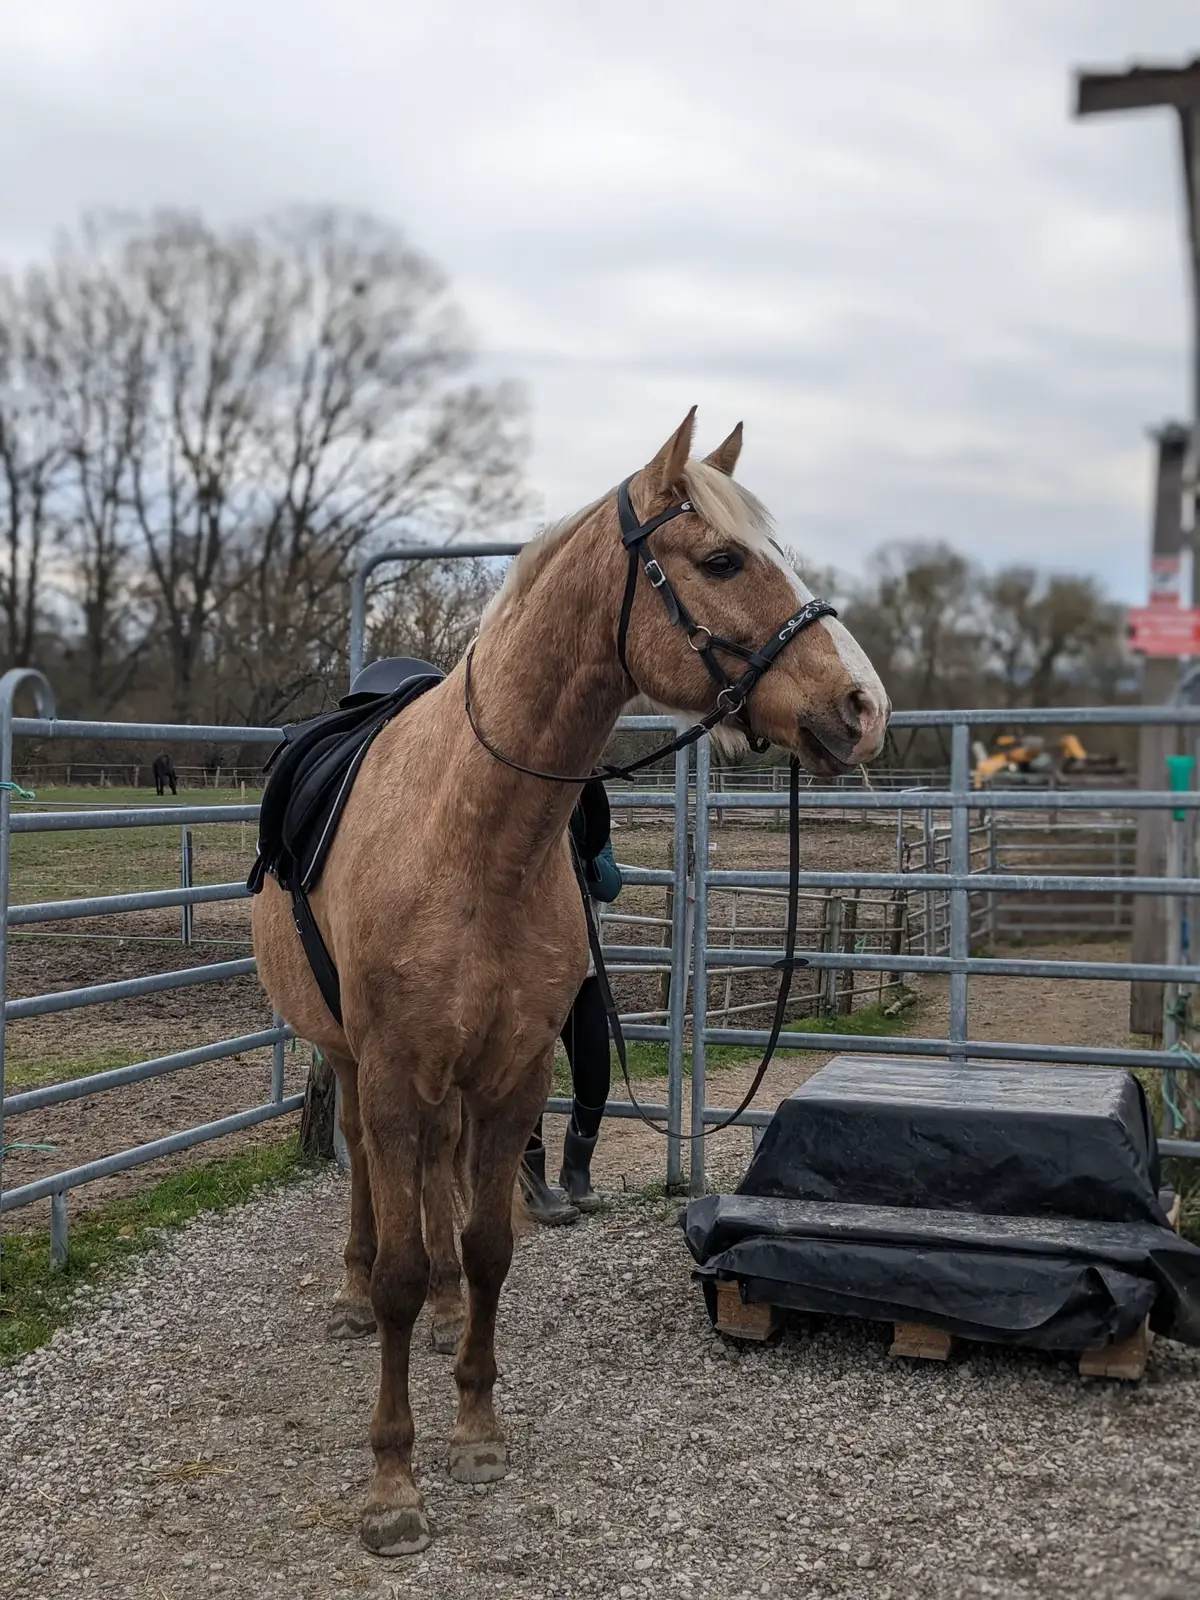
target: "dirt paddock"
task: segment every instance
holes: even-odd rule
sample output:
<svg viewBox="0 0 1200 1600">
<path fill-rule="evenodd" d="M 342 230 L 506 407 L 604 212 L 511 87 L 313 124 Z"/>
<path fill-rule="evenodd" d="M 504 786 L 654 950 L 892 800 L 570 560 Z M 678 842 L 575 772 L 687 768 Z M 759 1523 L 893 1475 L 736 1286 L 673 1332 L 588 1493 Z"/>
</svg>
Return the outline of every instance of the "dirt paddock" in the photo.
<svg viewBox="0 0 1200 1600">
<path fill-rule="evenodd" d="M 264 1028 L 271 1020 L 257 980 L 248 977 L 11 1023 L 6 1043 L 9 1092 Z M 21 1147 L 6 1162 L 6 1188 L 261 1103 L 269 1097 L 270 1054 L 258 1051 L 10 1119 L 5 1136 Z M 9 995 L 16 996 L 99 983 L 248 955 L 248 906 L 240 904 L 197 907 L 194 945 L 181 946 L 177 911 L 70 923 L 71 938 L 15 935 L 9 952 Z M 13 900 L 165 885 L 178 873 L 178 831 L 146 829 L 127 834 L 16 836 Z M 1124 983 L 972 980 L 970 1021 L 973 1037 L 1100 1045 L 1127 1044 L 1128 987 Z M 804 862 L 823 869 L 886 868 L 895 863 L 894 827 L 807 821 L 803 833 Z M 287 1134 L 296 1124 L 291 1117 L 76 1190 L 69 1196 L 72 1215 L 155 1181 L 169 1172 Z M 596 1170 L 612 1188 L 634 1189 L 664 1176 L 662 1140 L 633 1122 L 611 1120 L 600 1145 Z M 252 836 L 239 826 L 216 825 L 196 832 L 196 882 L 226 882 L 244 878 L 253 850 Z M 787 841 L 778 829 L 717 826 L 713 861 L 724 866 L 784 865 Z M 617 858 L 640 865 L 666 865 L 669 829 L 661 824 L 628 827 L 618 812 Z M 780 1098 L 829 1057 L 827 1052 L 808 1050 L 780 1056 L 768 1076 L 760 1103 Z M 919 1003 L 906 1021 L 910 1033 L 945 1036 L 947 1013 L 944 981 L 916 981 Z M 750 1079 L 736 1066 L 714 1074 L 710 1103 L 733 1104 Z M 1125 945 L 1039 946 L 1038 953 L 1102 960 L 1128 957 Z M 309 1059 L 307 1047 L 297 1043 L 285 1057 L 285 1092 L 302 1090 Z M 622 979 L 625 1007 L 656 1004 L 657 979 Z M 660 913 L 663 891 L 629 887 L 619 903 L 629 911 Z M 7 1215 L 5 1226 L 26 1229 L 48 1227 L 48 1201 Z M 655 942 L 659 931 L 626 926 L 609 935 L 615 942 Z M 665 1081 L 658 1078 L 638 1088 L 639 1098 L 662 1099 Z M 714 891 L 713 927 L 728 913 Z M 774 995 L 773 975 L 749 981 Z M 736 1020 L 762 1027 L 766 1012 Z M 756 914 L 781 918 L 778 902 Z"/>
<path fill-rule="evenodd" d="M 501 1310 L 499 1407 L 511 1437 L 512 1471 L 504 1482 L 475 1491 L 450 1482 L 443 1457 L 454 1406 L 449 1368 L 418 1326 L 413 1376 L 418 1469 L 437 1537 L 424 1556 L 387 1564 L 364 1554 L 355 1527 L 371 1464 L 366 1440 L 378 1366 L 377 1343 L 328 1344 L 324 1314 L 338 1283 L 348 1201 L 346 1180 L 329 1170 L 220 1217 L 200 1218 L 80 1304 L 71 1328 L 0 1376 L 0 1594 L 19 1600 L 222 1595 L 247 1600 L 384 1600 L 398 1596 L 741 1600 L 756 1596 L 859 1600 L 1085 1600 L 1180 1600 L 1199 1593 L 1200 1539 L 1191 1481 L 1200 1451 L 1200 1353 L 1160 1340 L 1141 1386 L 1082 1383 L 1071 1360 L 964 1346 L 945 1367 L 892 1361 L 886 1328 L 796 1318 L 776 1347 L 743 1351 L 712 1335 L 675 1220 L 679 1204 L 646 1196 L 664 1174 L 663 1140 L 634 1122 L 609 1119 L 597 1153 L 596 1175 L 609 1207 L 573 1228 L 520 1238 Z M 270 1059 L 263 1051 L 11 1120 L 7 1138 L 56 1145 L 9 1161 L 8 1185 L 265 1099 Z M 41 1075 L 116 1064 L 266 1025 L 265 1005 L 253 979 L 17 1024 L 10 1033 L 15 1071 Z M 974 1038 L 1102 1046 L 1129 1043 L 1126 984 L 973 979 L 970 1026 Z M 234 947 L 102 940 L 14 942 L 11 993 L 39 992 L 243 953 Z M 295 1126 L 291 1118 L 74 1194 L 73 1211 Z M 813 857 L 834 865 L 883 864 L 882 829 L 817 837 Z M 709 1187 L 734 1185 L 751 1151 L 746 1130 L 730 1130 L 709 1142 Z M 777 1057 L 759 1103 L 772 1105 L 829 1056 L 820 1048 Z M 945 983 L 920 979 L 909 1032 L 945 1035 Z M 197 930 L 212 940 L 243 937 L 245 908 L 205 909 Z M 750 1063 L 713 1071 L 709 1101 L 732 1105 L 749 1081 Z M 617 841 L 620 858 L 658 864 L 661 829 Z M 1038 954 L 1122 958 L 1125 945 L 1040 947 Z M 44 1206 L 5 1217 L 5 1226 L 46 1226 Z M 302 1085 L 307 1052 L 287 1055 L 287 1089 Z M 725 860 L 770 841 L 729 838 Z M 236 862 L 218 862 L 211 881 L 236 877 Z M 641 1083 L 638 1097 L 661 1098 L 664 1081 Z"/>
<path fill-rule="evenodd" d="M 968 1347 L 945 1366 L 893 1362 L 880 1326 L 795 1321 L 778 1346 L 741 1352 L 712 1336 L 669 1203 L 630 1198 L 572 1228 L 522 1238 L 500 1309 L 498 1405 L 511 1439 L 512 1469 L 506 1481 L 474 1491 L 448 1479 L 444 1452 L 454 1406 L 449 1365 L 416 1329 L 413 1381 L 418 1470 L 436 1535 L 426 1554 L 385 1564 L 361 1550 L 355 1527 L 371 1464 L 366 1442 L 378 1366 L 377 1344 L 327 1344 L 323 1316 L 336 1286 L 347 1207 L 346 1181 L 330 1172 L 220 1218 L 200 1219 L 83 1311 L 74 1327 L 0 1378 L 0 1568 L 10 1600 L 224 1596 L 253 1600 L 521 1597 L 534 1600 L 774 1597 L 859 1600 L 1169 1600 L 1194 1596 L 1200 1544 L 1191 1480 L 1200 1445 L 1200 1353 L 1160 1341 L 1140 1387 L 1083 1384 L 1070 1360 Z M 718 1182 L 735 1175 L 728 1153 Z"/>
</svg>

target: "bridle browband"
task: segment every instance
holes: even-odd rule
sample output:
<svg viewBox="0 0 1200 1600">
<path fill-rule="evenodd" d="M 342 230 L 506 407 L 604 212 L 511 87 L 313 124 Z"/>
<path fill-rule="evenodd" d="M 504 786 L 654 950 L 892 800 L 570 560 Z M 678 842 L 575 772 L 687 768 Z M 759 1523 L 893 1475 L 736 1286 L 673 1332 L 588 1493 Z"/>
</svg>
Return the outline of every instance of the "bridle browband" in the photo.
<svg viewBox="0 0 1200 1600">
<path fill-rule="evenodd" d="M 467 721 L 476 740 L 494 759 L 522 774 L 553 782 L 586 783 L 592 778 L 626 778 L 659 759 L 688 747 L 727 717 L 737 717 L 756 751 L 769 747 L 753 733 L 745 707 L 751 692 L 791 640 L 823 618 L 838 615 L 833 605 L 814 598 L 791 616 L 757 651 L 745 648 L 695 621 L 677 595 L 664 569 L 651 553 L 648 541 L 654 532 L 673 519 L 695 510 L 687 498 L 639 524 L 629 492 L 632 476 L 621 483 L 616 493 L 622 541 L 630 556 L 617 636 L 619 663 L 636 692 L 640 692 L 626 659 L 628 633 L 640 567 L 664 603 L 671 625 L 682 629 L 717 687 L 715 708 L 670 742 L 622 768 L 606 765 L 582 776 L 549 773 L 518 764 L 487 739 L 476 721 L 471 692 L 471 669 L 475 639 L 466 651 L 464 698 Z M 645 1113 L 636 1098 L 630 1078 L 623 1032 L 604 962 L 601 941 L 578 851 L 571 840 L 572 863 L 582 894 L 592 960 L 627 1092 L 640 1120 L 659 1135 L 692 1143 L 729 1127 L 753 1101 L 772 1059 L 783 1027 L 794 969 L 808 963 L 795 955 L 798 915 L 799 833 L 799 760 L 793 755 L 790 764 L 789 803 L 789 878 L 784 958 L 774 966 L 782 973 L 768 1043 L 751 1085 L 737 1108 L 721 1121 L 687 1135 L 675 1134 Z M 716 656 L 718 649 L 745 663 L 745 670 L 732 681 Z M 707 863 L 697 863 L 697 871 L 707 870 Z"/>
<path fill-rule="evenodd" d="M 678 596 L 664 569 L 652 554 L 648 542 L 653 533 L 674 518 L 694 511 L 694 504 L 687 498 L 639 524 L 629 492 L 632 475 L 618 486 L 617 500 L 622 542 L 630 557 L 616 641 L 620 664 L 636 694 L 640 691 L 627 662 L 628 633 L 640 569 L 644 571 L 651 588 L 661 596 L 671 625 L 683 630 L 718 689 L 714 708 L 676 738 L 623 767 L 604 765 L 585 775 L 554 774 L 525 766 L 508 757 L 486 737 L 476 721 L 471 689 L 471 668 L 476 640 L 472 640 L 465 657 L 465 710 L 473 735 L 490 755 L 515 771 L 547 781 L 584 783 L 592 779 L 628 779 L 632 774 L 693 744 L 725 718 L 737 717 L 755 750 L 761 753 L 770 743 L 754 735 L 745 707 L 749 695 L 786 646 L 803 631 L 825 617 L 837 617 L 837 610 L 825 600 L 811 599 L 783 623 L 758 650 L 749 649 L 718 634 L 704 624 L 697 623 Z M 732 681 L 716 656 L 719 649 L 745 663 L 745 670 Z"/>
</svg>

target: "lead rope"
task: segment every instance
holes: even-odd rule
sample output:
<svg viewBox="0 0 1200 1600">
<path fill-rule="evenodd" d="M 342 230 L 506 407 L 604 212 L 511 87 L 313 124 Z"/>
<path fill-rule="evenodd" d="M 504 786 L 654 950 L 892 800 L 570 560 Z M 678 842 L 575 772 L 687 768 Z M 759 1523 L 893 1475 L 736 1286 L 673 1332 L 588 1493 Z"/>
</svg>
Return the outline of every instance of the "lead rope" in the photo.
<svg viewBox="0 0 1200 1600">
<path fill-rule="evenodd" d="M 590 949 L 611 1035 L 631 1104 L 642 1122 L 661 1137 L 686 1139 L 690 1143 L 729 1128 L 748 1108 L 760 1088 L 775 1053 L 783 1026 L 795 967 L 808 965 L 806 958 L 795 956 L 798 920 L 799 828 L 800 762 L 794 755 L 790 760 L 789 803 L 789 876 L 784 958 L 772 966 L 782 973 L 769 1039 L 749 1090 L 733 1113 L 707 1130 L 678 1135 L 647 1114 L 636 1098 L 629 1073 L 623 1029 L 611 989 L 595 917 L 577 847 L 571 838 L 572 861 L 583 897 Z M 697 863 L 697 871 L 707 871 L 707 863 Z"/>
</svg>

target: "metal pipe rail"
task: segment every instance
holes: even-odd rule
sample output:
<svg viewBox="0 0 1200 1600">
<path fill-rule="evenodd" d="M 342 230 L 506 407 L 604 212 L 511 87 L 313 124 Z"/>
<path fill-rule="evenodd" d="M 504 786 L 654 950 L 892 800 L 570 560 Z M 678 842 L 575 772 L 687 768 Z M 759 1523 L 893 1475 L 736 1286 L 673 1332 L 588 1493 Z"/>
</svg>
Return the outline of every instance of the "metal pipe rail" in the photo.
<svg viewBox="0 0 1200 1600">
<path fill-rule="evenodd" d="M 191 1067 L 223 1059 L 269 1046 L 281 1045 L 296 1037 L 290 1027 L 283 1025 L 113 1069 L 98 1072 L 6 1096 L 4 1100 L 5 1115 L 15 1115 L 48 1107 Z"/>
<path fill-rule="evenodd" d="M 255 974 L 257 966 L 253 958 L 243 958 L 142 977 L 86 986 L 6 1001 L 3 1009 L 5 1020 L 11 1021 L 137 997 L 147 994 L 187 988 Z"/>
<path fill-rule="evenodd" d="M 304 1095 L 296 1094 L 278 1101 L 222 1118 L 31 1182 L 0 1194 L 0 1214 L 42 1199 L 59 1196 L 71 1189 L 270 1120 L 300 1109 L 303 1104 Z"/>
<path fill-rule="evenodd" d="M 284 1044 L 294 1036 L 277 1018 L 273 1027 L 13 1094 L 3 1094 L 5 1022 L 251 975 L 256 970 L 253 959 L 245 958 L 9 1000 L 0 1007 L 0 1177 L 2 1177 L 3 1119 L 105 1092 L 253 1050 L 272 1049 L 270 1102 L 1 1192 L 0 1209 L 8 1211 L 47 1197 L 51 1200 L 51 1254 L 56 1261 L 65 1260 L 67 1245 L 66 1194 L 75 1187 L 295 1111 L 303 1096 L 284 1097 Z M 11 834 L 37 834 L 204 824 L 242 824 L 258 820 L 259 804 L 198 804 L 14 810 L 11 788 L 0 788 L 0 998 L 5 996 L 8 929 L 76 919 L 247 899 L 245 882 L 197 886 L 8 905 Z M 68 721 L 55 717 L 52 690 L 39 673 L 15 672 L 0 680 L 0 782 L 11 783 L 13 737 L 100 739 L 129 742 L 208 741 L 275 745 L 282 729 Z M 674 808 L 678 868 L 662 877 L 675 888 L 674 944 L 680 948 L 689 901 L 686 876 L 689 761 L 684 753 L 677 758 L 673 793 L 651 796 L 627 791 L 616 804 L 657 805 Z M 652 1033 L 668 1043 L 673 1083 L 682 1084 L 685 989 L 676 988 L 665 1026 Z M 667 1165 L 675 1183 L 680 1176 L 682 1107 L 678 1091 L 663 1110 L 675 1130 Z M 621 730 L 661 735 L 675 730 L 677 722 L 664 716 L 621 718 Z M 13 696 L 27 687 L 38 699 L 38 717 L 13 716 Z M 644 953 L 639 950 L 633 970 L 644 971 Z M 628 1031 L 636 1039 L 642 1030 L 635 1022 Z"/>
<path fill-rule="evenodd" d="M 251 897 L 245 881 L 224 884 L 177 889 L 96 896 L 72 900 L 29 903 L 8 907 L 8 923 L 10 927 L 50 922 L 90 918 L 190 905 L 230 902 Z"/>
<path fill-rule="evenodd" d="M 1187 897 L 1200 895 L 1200 878 L 1141 877 L 1113 875 L 1036 874 L 1023 872 L 966 874 L 917 872 L 909 873 L 864 872 L 800 872 L 797 880 L 802 887 L 839 888 L 864 888 L 983 892 L 1053 892 L 1076 893 L 1118 892 Z M 778 871 L 710 870 L 707 876 L 710 888 L 760 888 L 778 890 L 788 887 L 788 874 Z"/>
<path fill-rule="evenodd" d="M 946 1040 L 784 1032 L 781 1051 L 865 1051 L 960 1061 L 997 1060 L 1175 1070 L 1181 1058 L 1169 1051 L 1017 1044 L 969 1039 L 967 1004 L 969 980 L 981 976 L 1200 982 L 1200 969 L 1188 964 L 1004 959 L 971 955 L 969 915 L 971 895 L 1045 892 L 1146 894 L 1181 899 L 1200 898 L 1200 879 L 1175 874 L 1162 878 L 995 871 L 972 875 L 970 847 L 978 815 L 1029 813 L 1129 817 L 1143 809 L 1197 810 L 1200 794 L 1119 790 L 975 790 L 971 787 L 969 729 L 1011 721 L 1011 711 L 897 713 L 894 727 L 934 726 L 952 729 L 951 773 L 929 773 L 941 785 L 868 788 L 815 784 L 801 792 L 803 813 L 915 812 L 948 821 L 944 872 L 802 872 L 804 890 L 911 892 L 948 905 L 946 955 L 801 952 L 815 970 L 948 974 L 950 981 L 950 1028 Z M 726 785 L 713 776 L 708 740 L 675 755 L 673 774 L 648 776 L 641 790 L 615 786 L 609 797 L 614 813 L 672 812 L 673 863 L 669 869 L 622 867 L 627 884 L 670 889 L 671 912 L 647 922 L 670 927 L 670 947 L 605 945 L 615 970 L 670 971 L 669 1006 L 627 1023 L 626 1036 L 668 1045 L 666 1098 L 644 1109 L 667 1126 L 667 1184 L 679 1185 L 687 1149 L 693 1193 L 704 1188 L 704 1146 L 683 1138 L 686 1018 L 693 1018 L 691 1120 L 695 1129 L 728 1116 L 707 1103 L 706 1052 L 709 1045 L 760 1050 L 769 1035 L 760 1028 L 714 1026 L 707 993 L 710 974 L 770 969 L 782 950 L 719 946 L 724 930 L 709 926 L 709 895 L 725 891 L 776 894 L 787 886 L 786 873 L 716 869 L 709 866 L 712 813 L 779 813 L 789 804 L 786 792 Z M 0 1145 L 3 1116 L 50 1106 L 267 1045 L 273 1050 L 271 1102 L 0 1194 L 3 1211 L 49 1196 L 52 1204 L 52 1250 L 61 1258 L 66 1242 L 65 1194 L 75 1186 L 295 1110 L 301 1097 L 283 1095 L 284 1042 L 292 1035 L 281 1025 L 3 1098 L 3 1029 L 10 1020 L 246 975 L 255 965 L 249 958 L 7 1001 L 0 1009 Z M 13 810 L 11 790 L 0 788 L 0 998 L 6 995 L 7 928 L 245 898 L 244 884 L 211 885 L 8 905 L 11 835 L 134 827 L 240 824 L 257 819 L 257 804 Z M 10 672 L 0 683 L 0 782 L 11 782 L 13 736 L 183 743 L 193 741 L 274 745 L 281 729 L 63 721 L 56 718 L 50 686 L 36 672 Z M 1200 725 L 1200 707 L 1050 708 L 1020 715 L 1031 725 Z M 403 547 L 371 558 L 353 576 L 351 670 L 362 665 L 367 576 L 384 562 L 514 554 L 518 545 Z M 662 734 L 680 726 L 673 718 L 622 718 L 622 730 Z M 28 687 L 38 699 L 38 716 L 15 718 L 12 697 Z M 1196 1142 L 1164 1139 L 1164 1152 L 1200 1156 Z M 638 1115 L 629 1102 L 614 1099 L 607 1109 L 616 1118 Z M 761 1129 L 771 1113 L 755 1108 L 738 1121 Z M 554 1096 L 546 1108 L 564 1112 L 571 1102 Z"/>
<path fill-rule="evenodd" d="M 862 790 L 839 791 L 817 789 L 801 791 L 801 810 L 820 809 L 933 812 L 962 810 L 1043 811 L 1088 811 L 1200 809 L 1200 792 L 1069 790 L 1032 794 L 1023 791 L 955 790 L 884 791 Z M 788 794 L 771 791 L 706 795 L 708 810 L 784 810 L 789 806 Z"/>
<path fill-rule="evenodd" d="M 1041 961 L 1031 958 L 928 956 L 909 954 L 874 954 L 807 949 L 797 943 L 797 954 L 814 970 L 921 973 L 959 975 L 1125 981 L 1140 979 L 1159 982 L 1200 981 L 1200 973 L 1194 965 L 1149 964 L 1072 961 Z M 711 976 L 713 964 L 760 971 L 777 970 L 784 957 L 783 949 L 706 946 L 703 955 Z M 605 953 L 615 962 L 644 959 L 659 953 L 658 967 L 667 968 L 670 953 L 661 947 L 605 945 Z"/>
</svg>

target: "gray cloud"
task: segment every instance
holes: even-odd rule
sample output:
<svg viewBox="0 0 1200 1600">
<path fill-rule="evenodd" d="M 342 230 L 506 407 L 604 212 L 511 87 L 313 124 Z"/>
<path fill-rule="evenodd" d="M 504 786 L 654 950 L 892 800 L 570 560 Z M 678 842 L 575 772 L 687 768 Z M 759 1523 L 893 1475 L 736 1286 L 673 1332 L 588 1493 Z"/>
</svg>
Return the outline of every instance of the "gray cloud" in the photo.
<svg viewBox="0 0 1200 1600">
<path fill-rule="evenodd" d="M 988 560 L 1027 559 L 1101 572 L 1115 592 L 1138 599 L 1144 582 L 1150 458 L 1144 427 L 1187 408 L 1187 326 L 1175 125 L 1166 113 L 1077 124 L 1068 118 L 1070 68 L 1194 54 L 1200 45 L 1189 0 L 971 0 L 845 0 L 835 6 L 719 6 L 712 0 L 513 0 L 499 8 L 481 0 L 333 1 L 43 0 L 6 16 L 0 78 L 0 256 L 25 260 L 88 206 L 179 204 L 229 218 L 299 200 L 367 206 L 398 222 L 452 274 L 491 373 L 524 379 L 535 407 L 535 477 L 551 514 L 581 503 L 643 459 L 696 400 L 707 439 L 746 418 L 745 474 L 799 548 L 853 570 L 884 537 L 945 537 Z"/>
</svg>

